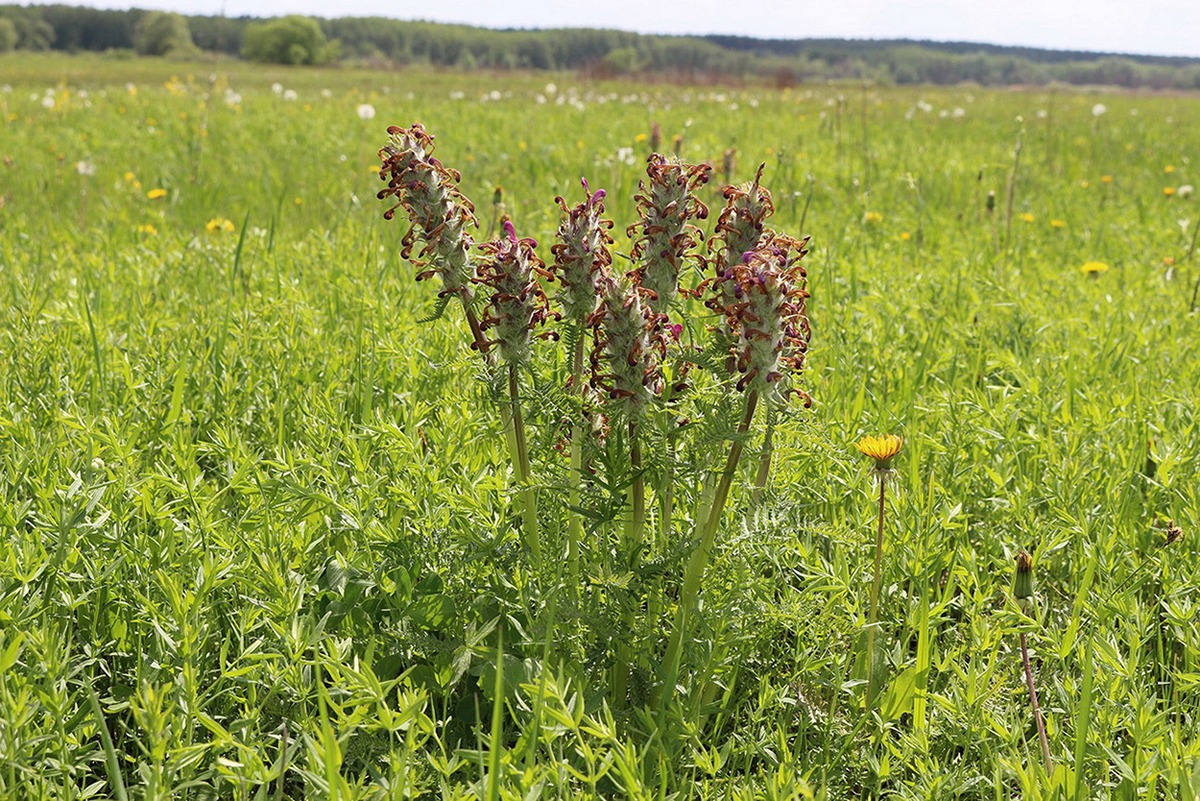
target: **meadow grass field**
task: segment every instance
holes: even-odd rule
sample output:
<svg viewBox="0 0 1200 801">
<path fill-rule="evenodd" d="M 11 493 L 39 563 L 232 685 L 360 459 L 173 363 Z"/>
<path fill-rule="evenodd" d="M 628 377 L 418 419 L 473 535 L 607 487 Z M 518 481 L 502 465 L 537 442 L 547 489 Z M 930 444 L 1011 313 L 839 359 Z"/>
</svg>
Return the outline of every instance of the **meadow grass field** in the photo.
<svg viewBox="0 0 1200 801">
<path fill-rule="evenodd" d="M 1200 520 L 1200 264 L 1194 253 L 1200 217 L 1200 96 L 843 85 L 775 88 L 588 82 L 573 76 L 314 70 L 22 54 L 0 56 L 0 798 L 604 798 L 1189 799 L 1200 797 L 1200 643 L 1196 547 Z M 499 235 L 502 213 L 549 263 L 563 210 L 584 198 L 579 179 L 606 190 L 616 271 L 630 270 L 636 195 L 658 124 L 662 150 L 714 165 L 698 227 L 712 234 L 726 184 L 760 180 L 774 198 L 773 229 L 811 238 L 805 258 L 811 343 L 797 383 L 814 402 L 777 404 L 737 429 L 743 396 L 711 366 L 697 365 L 692 394 L 651 402 L 638 459 L 616 425 L 604 444 L 589 440 L 569 381 L 572 337 L 538 343 L 517 381 L 529 471 L 510 458 L 512 414 L 456 303 L 445 305 L 400 252 L 409 221 L 376 199 L 387 126 L 419 123 L 436 137 L 437 155 L 476 206 L 478 242 Z M 734 444 L 746 454 L 734 467 L 693 608 L 684 601 L 721 469 Z M 886 475 L 854 447 L 865 434 L 904 437 Z M 1034 596 L 1014 599 L 1014 558 L 1033 555 Z M 697 301 L 680 300 L 697 343 L 718 320 Z M 1030 699 L 1031 679 L 1045 717 L 1045 752 Z M 646 531 L 628 539 L 639 492 Z M 759 481 L 768 429 L 772 442 L 769 481 Z"/>
</svg>

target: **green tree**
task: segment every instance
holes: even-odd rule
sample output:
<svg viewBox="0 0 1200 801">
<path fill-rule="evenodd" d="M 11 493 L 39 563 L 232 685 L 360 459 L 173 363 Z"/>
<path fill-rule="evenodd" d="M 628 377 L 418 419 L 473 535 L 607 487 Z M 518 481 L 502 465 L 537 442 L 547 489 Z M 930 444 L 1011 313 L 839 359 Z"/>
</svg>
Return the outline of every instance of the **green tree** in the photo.
<svg viewBox="0 0 1200 801">
<path fill-rule="evenodd" d="M 299 65 L 325 64 L 337 51 L 327 43 L 325 35 L 315 19 L 297 15 L 285 17 L 251 25 L 246 28 L 242 53 L 245 58 L 260 62 Z"/>
<path fill-rule="evenodd" d="M 180 14 L 167 12 L 151 11 L 141 17 L 135 28 L 134 40 L 137 52 L 142 55 L 179 57 L 195 55 L 198 51 L 192 39 L 187 18 Z"/>
<path fill-rule="evenodd" d="M 0 18 L 0 53 L 8 52 L 14 49 L 16 46 L 18 36 L 15 24 L 10 20 L 6 18 Z"/>
</svg>

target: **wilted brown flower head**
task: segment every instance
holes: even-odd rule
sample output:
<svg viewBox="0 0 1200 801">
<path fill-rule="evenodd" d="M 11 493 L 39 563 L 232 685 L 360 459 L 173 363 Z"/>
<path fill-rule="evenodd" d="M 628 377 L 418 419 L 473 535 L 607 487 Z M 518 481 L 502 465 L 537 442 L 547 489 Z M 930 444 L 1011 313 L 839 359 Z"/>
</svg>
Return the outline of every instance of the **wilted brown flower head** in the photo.
<svg viewBox="0 0 1200 801">
<path fill-rule="evenodd" d="M 637 235 L 631 255 L 641 263 L 631 274 L 636 284 L 649 291 L 647 302 L 656 313 L 665 313 L 678 291 L 680 270 L 698 241 L 699 231 L 688 221 L 707 218 L 707 208 L 693 193 L 708 180 L 712 168 L 709 164 L 690 165 L 673 158 L 654 153 L 648 159 L 647 180 L 640 183 L 636 199 L 641 221 L 627 229 L 630 236 Z"/>
<path fill-rule="evenodd" d="M 603 189 L 591 192 L 585 179 L 583 183 L 585 201 L 568 210 L 563 197 L 555 198 L 565 215 L 558 229 L 559 243 L 552 247 L 554 261 L 553 274 L 563 283 L 563 288 L 558 294 L 566 318 L 582 324 L 595 309 L 597 302 L 597 279 L 606 272 L 612 261 L 609 245 L 614 241 L 608 232 L 613 226 L 612 221 L 603 218 L 605 193 Z"/>
<path fill-rule="evenodd" d="M 707 305 L 724 316 L 726 327 L 725 336 L 730 343 L 730 366 L 741 375 L 736 385 L 739 392 L 750 388 L 761 392 L 769 400 L 783 403 L 791 392 L 800 395 L 808 406 L 811 402 L 807 395 L 792 386 L 795 374 L 803 368 L 811 332 L 806 313 L 806 274 L 800 262 L 807 251 L 803 248 L 807 241 L 776 234 L 744 254 L 740 262 L 727 267 L 724 274 L 705 282 L 710 295 Z"/>
<path fill-rule="evenodd" d="M 395 204 L 384 213 L 385 219 L 393 219 L 397 209 L 404 207 L 412 224 L 403 237 L 402 257 L 410 258 L 416 239 L 421 239 L 425 244 L 419 254 L 420 265 L 427 268 L 417 276 L 419 281 L 437 274 L 442 280 L 441 296 L 458 295 L 468 302 L 471 297 L 471 284 L 475 273 L 470 251 L 473 241 L 465 228 L 477 225 L 472 204 L 457 189 L 461 177 L 458 172 L 447 168 L 432 156 L 434 138 L 417 122 L 408 129 L 393 125 L 388 128 L 389 143 L 379 150 L 381 165 L 379 176 L 389 185 L 377 193 L 378 200 L 394 198 Z"/>
<path fill-rule="evenodd" d="M 501 357 L 505 362 L 521 364 L 529 360 L 534 329 L 543 325 L 552 315 L 548 310 L 548 300 L 537 279 L 537 275 L 546 275 L 543 264 L 535 253 L 536 241 L 530 238 L 518 239 L 511 221 L 503 222 L 503 235 L 498 239 L 479 246 L 488 256 L 480 266 L 477 282 L 488 286 L 493 290 L 480 323 L 482 331 L 495 330 L 495 338 L 482 344 L 485 350 L 498 345 Z M 553 332 L 544 332 L 541 337 L 553 337 Z"/>
</svg>

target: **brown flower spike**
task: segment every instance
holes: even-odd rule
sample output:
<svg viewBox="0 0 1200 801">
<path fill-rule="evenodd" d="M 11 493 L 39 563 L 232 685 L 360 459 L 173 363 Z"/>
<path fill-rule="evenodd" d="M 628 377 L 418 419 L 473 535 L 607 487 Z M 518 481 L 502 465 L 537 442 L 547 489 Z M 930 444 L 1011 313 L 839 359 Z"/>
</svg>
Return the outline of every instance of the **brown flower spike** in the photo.
<svg viewBox="0 0 1200 801">
<path fill-rule="evenodd" d="M 378 151 L 381 162 L 379 176 L 389 185 L 377 193 L 378 199 L 394 198 L 395 204 L 384 213 L 385 219 L 392 219 L 397 209 L 404 207 L 412 224 L 403 237 L 402 257 L 409 259 L 418 237 L 426 243 L 419 254 L 420 264 L 426 269 L 417 276 L 419 281 L 439 274 L 443 285 L 440 296 L 458 295 L 467 303 L 472 297 L 471 284 L 476 274 L 470 252 L 473 242 L 465 228 L 477 225 L 472 204 L 457 189 L 461 174 L 443 166 L 432 154 L 434 148 L 433 139 L 418 122 L 409 128 L 390 126 L 387 130 L 391 141 Z"/>
</svg>

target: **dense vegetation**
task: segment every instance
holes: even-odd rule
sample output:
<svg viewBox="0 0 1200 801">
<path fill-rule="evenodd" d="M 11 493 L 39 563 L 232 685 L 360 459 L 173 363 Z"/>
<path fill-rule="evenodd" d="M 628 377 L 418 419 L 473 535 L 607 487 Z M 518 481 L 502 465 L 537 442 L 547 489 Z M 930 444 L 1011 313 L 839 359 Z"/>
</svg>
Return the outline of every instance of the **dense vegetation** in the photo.
<svg viewBox="0 0 1200 801">
<path fill-rule="evenodd" d="M 1197 145 L 1200 105 L 1195 97 L 898 87 L 717 88 L 409 69 L 393 78 L 376 71 L 51 54 L 5 55 L 0 91 L 0 776 L 2 798 L 585 798 L 1194 799 L 1200 790 L 1200 579 L 1195 571 L 1200 514 Z M 647 403 L 666 422 L 643 450 L 648 533 L 673 487 L 675 525 L 633 556 L 619 548 L 631 474 L 620 469 L 617 427 L 579 484 L 570 453 L 569 337 L 540 343 L 518 379 L 532 469 L 524 482 L 508 457 L 508 422 L 459 305 L 444 306 L 403 253 L 407 219 L 384 221 L 378 154 L 389 125 L 419 121 L 437 136 L 437 156 L 476 204 L 477 240 L 494 238 L 505 213 L 548 261 L 564 211 L 584 198 L 580 177 L 605 190 L 617 270 L 634 267 L 635 202 L 652 144 L 715 169 L 697 195 L 712 213 L 692 219 L 711 237 L 729 184 L 748 186 L 762 163 L 778 231 L 806 235 L 811 347 L 798 384 L 813 396 L 735 429 L 743 400 L 718 359 L 696 357 L 692 387 L 675 406 Z M 662 692 L 706 488 L 735 442 L 744 446 L 670 692 Z M 854 448 L 864 433 L 905 436 L 888 480 L 878 585 L 874 581 L 878 485 L 873 463 Z M 1048 760 L 1041 753 L 1021 651 L 1025 643 L 1046 723 Z M 1033 597 L 1013 599 L 1013 558 L 1024 548 L 1034 559 Z M 721 321 L 684 298 L 692 321 L 680 341 L 704 343 Z M 771 480 L 755 493 L 767 430 L 775 432 Z M 704 247 L 683 274 L 688 287 L 714 272 Z M 585 525 L 572 582 L 571 521 Z M 526 493 L 541 505 L 530 526 Z"/>
<path fill-rule="evenodd" d="M 823 80 L 863 79 L 881 83 L 946 85 L 967 82 L 991 85 L 1058 83 L 1157 88 L 1200 88 L 1200 59 L 1053 51 L 1019 47 L 896 40 L 765 40 L 728 36 L 699 37 L 643 35 L 612 30 L 498 30 L 381 18 L 347 18 L 307 20 L 307 26 L 320 26 L 320 42 L 296 17 L 271 21 L 241 18 L 171 15 L 189 27 L 192 40 L 201 50 L 277 63 L 320 63 L 338 58 L 381 66 L 412 65 L 464 68 L 556 70 L 581 70 L 596 76 L 656 75 L 694 81 L 770 81 L 780 86 Z M 137 30 L 144 15 L 160 13 L 138 10 L 114 11 L 62 5 L 24 6 L 0 6 L 0 52 L 12 47 L 28 50 L 97 51 L 142 49 Z"/>
</svg>

